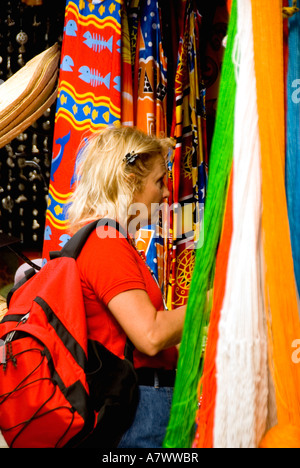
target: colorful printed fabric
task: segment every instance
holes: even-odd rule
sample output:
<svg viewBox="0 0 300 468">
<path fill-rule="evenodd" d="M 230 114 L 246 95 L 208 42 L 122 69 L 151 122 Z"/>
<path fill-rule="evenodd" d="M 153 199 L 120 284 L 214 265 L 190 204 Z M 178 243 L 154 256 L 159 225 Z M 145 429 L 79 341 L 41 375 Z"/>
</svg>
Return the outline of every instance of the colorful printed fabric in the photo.
<svg viewBox="0 0 300 468">
<path fill-rule="evenodd" d="M 127 0 L 127 10 L 129 30 L 130 38 L 131 52 L 131 56 L 132 72 L 134 77 L 135 60 L 136 54 L 136 50 L 137 34 L 139 22 L 140 0 Z"/>
<path fill-rule="evenodd" d="M 131 16 L 131 23 L 133 27 L 131 35 L 133 47 L 133 55 L 135 52 L 134 79 L 134 88 L 133 92 L 134 100 L 134 104 L 135 126 L 150 135 L 155 135 L 159 137 L 167 137 L 167 61 L 164 54 L 162 43 L 160 9 L 156 0 L 142 0 L 139 6 L 139 13 L 137 33 L 135 35 L 135 28 L 137 21 L 136 16 Z M 163 243 L 161 228 L 158 226 L 151 225 L 146 227 L 138 233 L 139 242 L 137 247 L 145 252 L 148 265 L 150 266 L 157 278 L 161 287 L 163 288 L 164 276 Z M 137 1 L 131 1 L 131 12 L 137 12 Z"/>
<path fill-rule="evenodd" d="M 55 124 L 53 154 L 49 192 L 48 208 L 46 218 L 43 257 L 45 263 L 49 259 L 49 251 L 60 250 L 69 238 L 67 231 L 66 203 L 72 191 L 75 180 L 75 168 L 79 145 L 82 140 L 100 129 L 121 119 L 121 8 L 122 0 L 104 0 L 100 3 L 95 4 L 85 0 L 68 0 L 66 6 L 64 36 L 62 51 L 58 98 Z"/>
<path fill-rule="evenodd" d="M 116 121 L 129 126 L 135 125 L 149 134 L 167 137 L 167 60 L 163 48 L 160 9 L 156 0 L 107 0 L 92 3 L 86 0 L 68 0 L 66 8 L 66 14 L 54 139 L 54 149 L 48 207 L 46 218 L 43 259 L 47 261 L 51 250 L 60 250 L 68 239 L 66 205 L 74 185 L 76 162 L 80 142 L 90 134 Z M 176 199 L 185 204 L 184 219 L 191 218 L 184 226 L 184 237 L 189 231 L 194 241 L 199 235 L 200 215 L 205 193 L 207 164 L 205 133 L 205 92 L 199 88 L 199 65 L 196 52 L 199 33 L 200 18 L 196 15 L 189 20 L 184 21 L 187 0 L 181 0 L 182 12 L 178 24 L 191 28 L 181 45 L 182 55 L 178 64 L 178 79 L 182 78 L 181 91 L 184 95 L 183 105 L 176 110 L 174 105 L 174 125 L 178 144 L 182 137 L 185 144 L 176 152 L 175 165 L 172 156 L 169 162 L 171 168 L 169 172 L 174 178 L 174 191 Z M 138 247 L 145 252 L 148 264 L 154 272 L 167 298 L 170 268 L 170 252 L 173 256 L 172 281 L 172 306 L 186 302 L 194 259 L 194 249 L 185 249 L 186 242 L 178 243 L 175 235 L 174 244 L 169 245 L 169 239 L 172 235 L 173 216 L 171 212 L 170 226 L 147 226 L 138 233 Z M 180 112 L 191 120 L 181 124 Z M 179 73 L 182 64 L 186 67 Z"/>
<path fill-rule="evenodd" d="M 166 102 L 167 84 L 167 62 L 164 54 L 162 42 L 160 16 L 158 4 L 157 0 L 142 1 L 141 6 L 139 27 L 137 35 L 137 43 L 136 48 L 138 52 L 136 56 L 134 89 L 137 106 L 136 119 L 135 123 L 137 127 L 143 130 L 147 133 L 162 137 L 166 136 L 167 126 L 166 118 L 167 114 Z"/>
<path fill-rule="evenodd" d="M 199 47 L 199 38 L 201 19 L 192 1 L 187 1 L 185 21 L 180 39 L 175 87 L 175 103 L 172 135 L 176 142 L 175 152 L 169 164 L 170 174 L 170 191 L 172 195 L 171 203 L 173 207 L 172 234 L 169 256 L 171 257 L 170 274 L 170 283 L 168 295 L 168 307 L 172 308 L 187 304 L 195 257 L 195 246 L 201 247 L 200 229 L 205 199 L 207 172 L 207 154 L 205 134 L 205 90 L 201 86 L 201 75 L 197 51 Z M 186 7 L 184 2 L 181 7 Z"/>
<path fill-rule="evenodd" d="M 225 52 L 222 70 L 223 77 L 220 83 L 220 95 L 215 130 L 209 162 L 209 174 L 203 224 L 204 236 L 202 249 L 196 251 L 196 258 L 190 290 L 185 323 L 181 344 L 176 380 L 173 397 L 170 421 L 164 443 L 164 448 L 188 448 L 192 446 L 195 434 L 195 422 L 198 403 L 198 388 L 203 369 L 203 349 L 205 345 L 210 316 L 211 305 L 208 301 L 207 293 L 212 287 L 214 276 L 216 255 L 222 230 L 229 177 L 231 171 L 233 151 L 234 108 L 236 87 L 234 69 L 232 62 L 232 55 L 236 30 L 237 11 L 235 6 L 229 25 L 228 34 L 228 42 Z"/>
</svg>

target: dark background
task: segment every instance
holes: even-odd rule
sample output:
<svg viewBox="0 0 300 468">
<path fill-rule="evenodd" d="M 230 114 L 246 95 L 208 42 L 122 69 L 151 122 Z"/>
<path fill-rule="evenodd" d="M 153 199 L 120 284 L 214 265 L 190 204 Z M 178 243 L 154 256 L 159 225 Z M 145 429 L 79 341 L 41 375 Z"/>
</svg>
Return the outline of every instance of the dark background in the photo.
<svg viewBox="0 0 300 468">
<path fill-rule="evenodd" d="M 43 243 L 45 218 L 51 164 L 52 144 L 56 102 L 40 119 L 8 145 L 0 150 L 0 233 L 10 234 L 19 238 L 25 250 L 36 251 L 41 251 Z M 20 0 L 1 1 L 0 20 L 0 80 L 5 81 L 15 73 L 31 59 L 57 42 L 61 44 L 63 38 L 64 16 L 66 2 L 62 0 L 44 0 L 41 6 L 29 6 Z M 20 32 L 26 33 L 28 40 L 23 46 L 18 40 Z"/>
</svg>

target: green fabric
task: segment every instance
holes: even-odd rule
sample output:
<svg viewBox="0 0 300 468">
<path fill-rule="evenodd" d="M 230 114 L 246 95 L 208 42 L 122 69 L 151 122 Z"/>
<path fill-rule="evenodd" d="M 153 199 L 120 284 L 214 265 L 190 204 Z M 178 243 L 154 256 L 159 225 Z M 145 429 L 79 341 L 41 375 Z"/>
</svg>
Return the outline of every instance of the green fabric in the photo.
<svg viewBox="0 0 300 468">
<path fill-rule="evenodd" d="M 6 299 L 8 295 L 8 294 L 14 285 L 14 283 L 10 283 L 12 284 L 9 284 L 5 286 L 1 289 L 0 290 L 0 296 L 4 297 Z"/>
<path fill-rule="evenodd" d="M 203 351 L 209 322 L 211 306 L 207 302 L 207 292 L 213 284 L 215 260 L 223 222 L 228 185 L 232 164 L 233 154 L 234 112 L 235 105 L 236 85 L 234 67 L 232 59 L 237 28 L 237 0 L 234 0 L 228 30 L 228 36 L 222 69 L 216 122 L 210 158 L 207 196 L 204 213 L 204 239 L 203 246 L 197 250 L 195 266 L 190 291 L 185 322 L 179 356 L 178 368 L 170 419 L 164 443 L 164 448 L 191 448 L 195 432 L 195 422 L 198 400 L 198 387 L 203 369 Z"/>
</svg>

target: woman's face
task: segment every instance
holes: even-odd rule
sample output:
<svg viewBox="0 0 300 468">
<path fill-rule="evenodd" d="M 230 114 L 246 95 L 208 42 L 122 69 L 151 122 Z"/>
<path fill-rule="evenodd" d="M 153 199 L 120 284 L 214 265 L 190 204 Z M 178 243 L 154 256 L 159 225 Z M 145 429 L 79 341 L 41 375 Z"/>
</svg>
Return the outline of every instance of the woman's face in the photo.
<svg viewBox="0 0 300 468">
<path fill-rule="evenodd" d="M 133 204 L 134 202 L 133 212 L 138 209 L 140 213 L 138 216 L 140 226 L 150 224 L 154 224 L 158 221 L 159 207 L 163 201 L 165 199 L 169 197 L 169 191 L 166 185 L 166 170 L 163 158 L 159 155 L 154 161 L 152 170 L 146 178 L 145 178 L 142 190 L 135 193 Z"/>
</svg>

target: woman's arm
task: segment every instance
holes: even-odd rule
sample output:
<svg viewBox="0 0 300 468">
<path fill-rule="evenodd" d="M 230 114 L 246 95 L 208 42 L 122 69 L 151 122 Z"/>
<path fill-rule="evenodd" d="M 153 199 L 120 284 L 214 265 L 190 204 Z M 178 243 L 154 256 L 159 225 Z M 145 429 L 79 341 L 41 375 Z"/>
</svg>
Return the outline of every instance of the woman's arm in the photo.
<svg viewBox="0 0 300 468">
<path fill-rule="evenodd" d="M 156 311 L 146 291 L 136 289 L 123 292 L 114 297 L 107 306 L 113 315 L 137 349 L 141 352 L 150 356 L 154 356 L 160 351 L 176 345 L 180 343 L 181 339 L 185 316 L 186 306 L 181 307 L 170 311 Z"/>
</svg>

